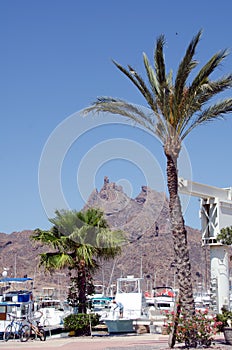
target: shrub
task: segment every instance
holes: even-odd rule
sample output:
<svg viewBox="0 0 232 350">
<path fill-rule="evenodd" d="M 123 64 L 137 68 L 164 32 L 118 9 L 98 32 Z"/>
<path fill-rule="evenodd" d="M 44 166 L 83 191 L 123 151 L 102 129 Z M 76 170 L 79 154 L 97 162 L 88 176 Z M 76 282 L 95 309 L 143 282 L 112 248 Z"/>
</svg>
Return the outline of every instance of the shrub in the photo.
<svg viewBox="0 0 232 350">
<path fill-rule="evenodd" d="M 216 315 L 216 321 L 221 324 L 220 325 L 218 328 L 219 333 L 220 332 L 223 332 L 225 327 L 232 327 L 232 312 L 227 310 L 228 309 L 222 308 L 222 313 Z"/>
<path fill-rule="evenodd" d="M 75 331 L 75 335 L 90 335 L 90 321 L 91 319 L 91 324 L 92 326 L 96 326 L 99 322 L 100 315 L 96 314 L 84 314 L 80 313 L 78 314 L 71 314 L 64 318 L 64 329 L 67 331 Z"/>
<path fill-rule="evenodd" d="M 196 312 L 191 318 L 186 316 L 185 314 L 181 314 L 178 320 L 178 324 L 176 338 L 177 342 L 184 343 L 188 338 L 193 338 L 197 341 L 201 342 L 209 340 L 213 340 L 213 336 L 217 333 L 219 325 L 215 318 L 211 318 L 208 313 L 208 310 L 202 311 L 197 309 Z M 172 328 L 174 323 L 175 316 L 174 312 L 168 312 L 167 310 L 166 314 L 167 318 L 164 325 L 166 328 L 168 334 L 171 333 Z"/>
</svg>

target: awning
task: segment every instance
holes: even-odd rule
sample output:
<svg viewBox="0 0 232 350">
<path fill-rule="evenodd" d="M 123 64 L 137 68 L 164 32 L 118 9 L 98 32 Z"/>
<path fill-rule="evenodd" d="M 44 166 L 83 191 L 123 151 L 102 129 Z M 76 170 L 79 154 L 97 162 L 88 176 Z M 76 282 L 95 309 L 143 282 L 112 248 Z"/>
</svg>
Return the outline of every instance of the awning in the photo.
<svg viewBox="0 0 232 350">
<path fill-rule="evenodd" d="M 20 304 L 12 302 L 13 303 L 9 302 L 0 302 L 0 306 L 15 306 L 20 307 Z"/>
<path fill-rule="evenodd" d="M 7 283 L 5 282 L 12 283 L 22 283 L 27 281 L 31 281 L 34 279 L 30 278 L 26 278 L 28 277 L 22 278 L 9 278 L 8 277 L 0 279 L 0 283 Z"/>
</svg>

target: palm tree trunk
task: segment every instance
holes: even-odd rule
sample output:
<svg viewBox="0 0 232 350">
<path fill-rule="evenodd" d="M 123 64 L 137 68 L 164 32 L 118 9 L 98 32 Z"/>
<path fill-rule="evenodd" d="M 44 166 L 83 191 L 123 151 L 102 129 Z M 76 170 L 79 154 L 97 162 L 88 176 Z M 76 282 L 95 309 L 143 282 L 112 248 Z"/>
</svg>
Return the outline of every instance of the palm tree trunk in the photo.
<svg viewBox="0 0 232 350">
<path fill-rule="evenodd" d="M 195 310 L 193 294 L 191 274 L 191 266 L 189 257 L 189 253 L 187 241 L 187 232 L 185 226 L 182 212 L 180 199 L 178 193 L 178 182 L 177 159 L 175 155 L 165 152 L 167 159 L 167 176 L 169 196 L 169 206 L 170 222 L 172 234 L 176 265 L 177 276 L 179 291 L 179 298 L 181 307 L 177 308 L 176 322 L 175 322 L 171 338 L 169 342 L 169 347 L 174 347 L 175 343 L 178 320 L 181 310 L 188 316 L 191 316 L 195 314 Z"/>
<path fill-rule="evenodd" d="M 86 277 L 85 264 L 81 263 L 80 262 L 80 267 L 78 272 L 78 276 L 79 294 L 79 300 L 78 313 L 85 313 L 87 312 L 86 303 Z"/>
</svg>

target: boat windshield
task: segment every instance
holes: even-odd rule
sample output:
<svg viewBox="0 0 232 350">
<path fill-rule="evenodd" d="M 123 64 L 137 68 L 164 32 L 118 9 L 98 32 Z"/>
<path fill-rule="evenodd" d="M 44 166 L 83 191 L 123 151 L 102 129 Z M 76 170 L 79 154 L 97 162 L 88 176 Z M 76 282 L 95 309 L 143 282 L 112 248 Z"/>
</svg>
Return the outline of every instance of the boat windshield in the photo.
<svg viewBox="0 0 232 350">
<path fill-rule="evenodd" d="M 42 300 L 40 303 L 40 307 L 43 308 L 50 308 L 61 309 L 59 310 L 64 309 L 64 308 L 60 301 L 58 300 Z"/>
<path fill-rule="evenodd" d="M 119 278 L 117 281 L 117 293 L 139 293 L 141 292 L 140 281 L 142 279 L 136 278 Z"/>
</svg>

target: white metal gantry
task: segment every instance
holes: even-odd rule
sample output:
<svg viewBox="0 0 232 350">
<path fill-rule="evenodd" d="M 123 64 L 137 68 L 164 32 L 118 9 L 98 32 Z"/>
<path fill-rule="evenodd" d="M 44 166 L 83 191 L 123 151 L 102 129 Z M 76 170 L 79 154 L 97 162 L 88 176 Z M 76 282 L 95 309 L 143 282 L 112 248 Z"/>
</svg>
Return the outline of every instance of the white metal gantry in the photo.
<svg viewBox="0 0 232 350">
<path fill-rule="evenodd" d="M 200 211 L 202 235 L 202 244 L 210 246 L 211 285 L 212 294 L 215 300 L 216 306 L 215 310 L 220 313 L 223 306 L 224 307 L 229 308 L 229 271 L 228 246 L 224 245 L 217 241 L 217 237 L 221 230 L 221 229 L 232 225 L 232 187 L 223 189 L 195 182 L 181 178 L 179 178 L 179 192 L 185 194 L 197 197 L 201 199 L 201 206 Z"/>
</svg>

